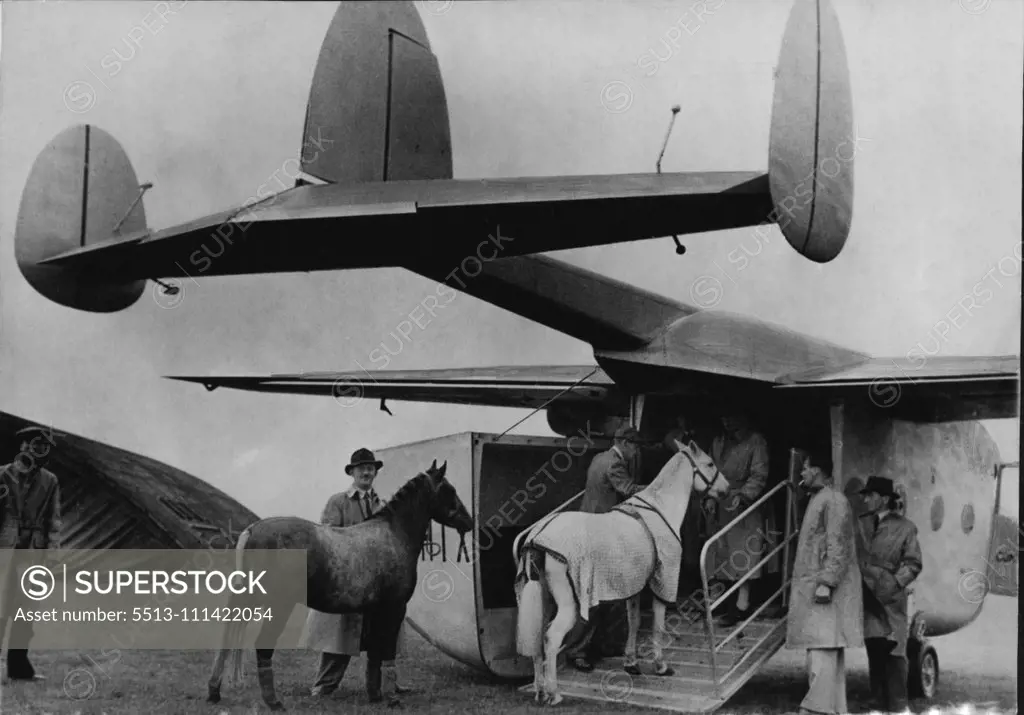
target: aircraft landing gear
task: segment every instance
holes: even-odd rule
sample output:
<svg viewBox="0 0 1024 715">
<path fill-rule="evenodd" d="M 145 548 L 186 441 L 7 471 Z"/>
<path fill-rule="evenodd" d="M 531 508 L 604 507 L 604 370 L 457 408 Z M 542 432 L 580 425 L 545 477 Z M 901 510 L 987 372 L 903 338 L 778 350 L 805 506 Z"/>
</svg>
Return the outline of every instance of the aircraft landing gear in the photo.
<svg viewBox="0 0 1024 715">
<path fill-rule="evenodd" d="M 907 644 L 908 672 L 908 694 L 911 699 L 922 698 L 928 700 L 934 700 L 939 681 L 939 663 L 936 649 L 924 639 L 911 638 Z"/>
</svg>

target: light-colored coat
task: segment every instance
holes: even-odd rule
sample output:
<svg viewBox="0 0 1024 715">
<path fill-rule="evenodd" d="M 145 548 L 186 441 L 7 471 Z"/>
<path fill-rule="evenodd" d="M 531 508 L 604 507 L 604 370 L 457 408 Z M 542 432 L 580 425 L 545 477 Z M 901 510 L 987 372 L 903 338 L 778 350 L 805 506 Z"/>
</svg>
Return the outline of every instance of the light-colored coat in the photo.
<svg viewBox="0 0 1024 715">
<path fill-rule="evenodd" d="M 588 469 L 586 486 L 579 511 L 597 514 L 606 513 L 625 500 L 644 489 L 644 485 L 637 484 L 631 475 L 628 463 L 616 448 L 612 448 L 594 457 Z"/>
<path fill-rule="evenodd" d="M 787 649 L 850 648 L 863 646 L 862 587 L 856 547 L 857 534 L 852 507 L 845 495 L 827 485 L 811 498 L 801 526 L 793 569 L 787 625 Z M 823 604 L 816 603 L 814 596 L 817 587 L 823 584 L 829 586 L 832 592 L 830 602 Z"/>
<path fill-rule="evenodd" d="M 46 468 L 39 468 L 34 475 L 28 476 L 19 473 L 14 464 L 0 465 L 0 549 L 26 548 L 35 549 L 59 548 L 61 526 L 59 482 L 56 476 Z"/>
<path fill-rule="evenodd" d="M 891 655 L 905 655 L 909 631 L 907 587 L 918 577 L 923 567 L 921 550 L 917 538 L 917 528 L 909 519 L 890 511 L 880 521 L 876 530 L 873 523 L 873 514 L 863 515 L 859 520 L 858 556 L 864 585 L 869 594 L 865 594 L 864 615 L 864 636 L 871 638 L 884 637 L 897 643 Z"/>
<path fill-rule="evenodd" d="M 363 618 L 361 614 L 333 614 L 323 613 L 310 609 L 302 641 L 300 646 L 323 652 L 358 656 L 363 648 L 362 638 Z M 358 490 L 354 486 L 348 490 L 332 495 L 325 506 L 321 516 L 321 524 L 336 527 L 345 527 L 361 523 L 369 514 L 364 516 L 360 502 Z M 380 510 L 385 505 L 374 493 L 371 502 L 371 514 Z M 398 637 L 398 655 L 404 651 L 405 629 L 404 623 Z"/>
</svg>

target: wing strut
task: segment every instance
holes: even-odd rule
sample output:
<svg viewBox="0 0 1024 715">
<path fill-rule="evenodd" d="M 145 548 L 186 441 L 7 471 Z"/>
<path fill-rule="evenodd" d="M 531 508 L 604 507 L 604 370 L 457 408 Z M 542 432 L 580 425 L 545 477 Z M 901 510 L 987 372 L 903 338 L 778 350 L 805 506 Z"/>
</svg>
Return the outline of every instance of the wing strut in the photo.
<svg viewBox="0 0 1024 715">
<path fill-rule="evenodd" d="M 595 374 L 601 368 L 595 367 L 592 371 L 585 376 L 547 400 L 541 405 L 532 410 L 530 413 L 515 423 L 498 436 L 495 441 L 499 440 L 503 437 L 510 431 L 534 415 L 540 410 L 545 408 L 560 396 L 574 389 L 579 385 L 583 383 Z"/>
</svg>

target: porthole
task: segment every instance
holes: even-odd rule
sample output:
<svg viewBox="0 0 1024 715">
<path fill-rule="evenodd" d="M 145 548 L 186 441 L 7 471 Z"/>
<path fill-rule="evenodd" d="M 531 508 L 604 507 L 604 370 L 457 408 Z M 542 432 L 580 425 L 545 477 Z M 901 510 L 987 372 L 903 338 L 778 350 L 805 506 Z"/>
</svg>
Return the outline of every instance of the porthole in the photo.
<svg viewBox="0 0 1024 715">
<path fill-rule="evenodd" d="M 962 516 L 961 520 L 962 524 L 962 529 L 965 534 L 969 534 L 974 529 L 975 517 L 973 506 L 972 504 L 966 504 L 962 512 Z"/>
<path fill-rule="evenodd" d="M 931 516 L 930 514 L 931 527 L 933 531 L 938 531 L 942 526 L 944 518 L 944 502 L 941 495 L 934 497 L 931 509 Z"/>
</svg>

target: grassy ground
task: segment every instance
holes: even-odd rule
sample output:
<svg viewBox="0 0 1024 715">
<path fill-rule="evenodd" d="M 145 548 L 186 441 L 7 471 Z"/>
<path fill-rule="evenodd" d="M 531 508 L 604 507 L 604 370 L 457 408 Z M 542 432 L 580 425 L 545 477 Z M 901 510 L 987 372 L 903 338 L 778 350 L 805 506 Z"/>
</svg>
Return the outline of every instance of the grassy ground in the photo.
<svg viewBox="0 0 1024 715">
<path fill-rule="evenodd" d="M 254 678 L 241 690 L 224 688 L 224 702 L 216 707 L 205 703 L 205 682 L 213 653 L 173 651 L 134 651 L 122 653 L 118 660 L 89 652 L 39 652 L 33 656 L 39 672 L 48 676 L 45 682 L 25 684 L 4 683 L 0 688 L 0 713 L 35 715 L 53 714 L 120 715 L 139 713 L 251 714 L 264 711 Z M 1017 599 L 990 596 L 978 621 L 959 633 L 934 640 L 943 672 L 936 706 L 967 704 L 1016 711 L 1017 651 Z M 446 658 L 410 631 L 409 656 L 402 666 L 403 680 L 417 689 L 405 698 L 405 712 L 472 713 L 492 712 L 513 715 L 542 712 L 525 695 L 517 692 L 514 685 L 494 682 Z M 281 651 L 275 658 L 278 692 L 291 713 L 395 712 L 383 706 L 368 704 L 363 686 L 364 660 L 354 660 L 343 686 L 328 703 L 317 704 L 307 696 L 316 655 L 305 651 Z M 782 650 L 719 712 L 749 714 L 794 712 L 806 689 L 802 653 Z M 848 697 L 853 708 L 867 695 L 867 664 L 862 648 L 848 654 Z M 649 713 L 653 711 L 568 700 L 556 709 L 564 715 L 583 713 Z M 914 711 L 924 712 L 930 704 L 914 703 Z M 247 673 L 254 671 L 250 652 Z"/>
</svg>

